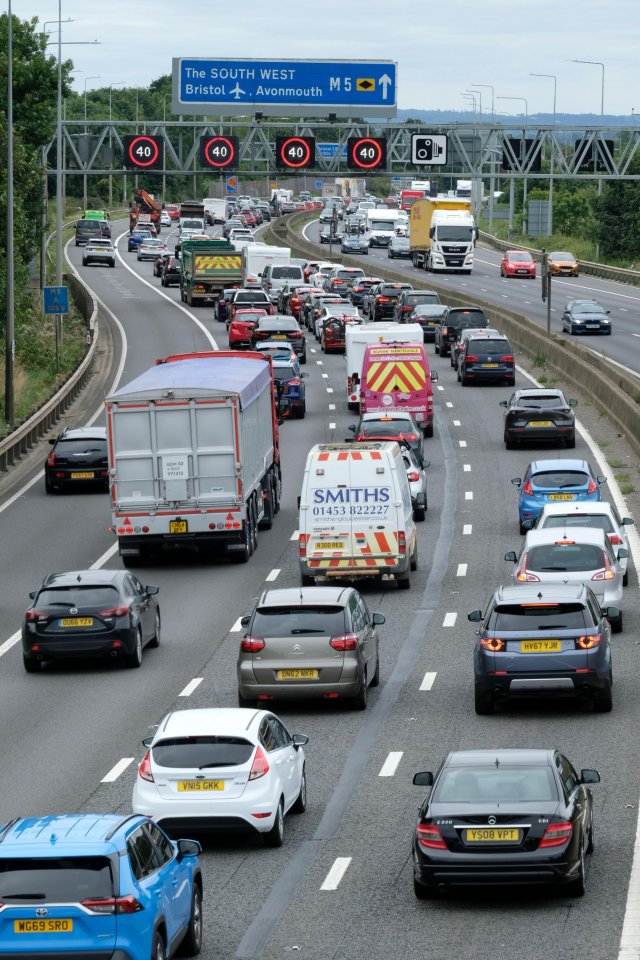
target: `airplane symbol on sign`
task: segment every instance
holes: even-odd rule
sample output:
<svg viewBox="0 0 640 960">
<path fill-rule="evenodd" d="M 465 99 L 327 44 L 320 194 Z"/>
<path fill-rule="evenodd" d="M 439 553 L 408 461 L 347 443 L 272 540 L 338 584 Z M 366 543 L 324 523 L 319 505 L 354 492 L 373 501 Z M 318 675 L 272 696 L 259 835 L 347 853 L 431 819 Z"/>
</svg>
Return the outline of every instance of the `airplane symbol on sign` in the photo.
<svg viewBox="0 0 640 960">
<path fill-rule="evenodd" d="M 230 93 L 234 94 L 236 100 L 239 100 L 241 94 L 245 94 L 245 91 L 241 88 L 239 87 L 239 83 L 236 83 L 236 86 L 230 90 Z"/>
</svg>

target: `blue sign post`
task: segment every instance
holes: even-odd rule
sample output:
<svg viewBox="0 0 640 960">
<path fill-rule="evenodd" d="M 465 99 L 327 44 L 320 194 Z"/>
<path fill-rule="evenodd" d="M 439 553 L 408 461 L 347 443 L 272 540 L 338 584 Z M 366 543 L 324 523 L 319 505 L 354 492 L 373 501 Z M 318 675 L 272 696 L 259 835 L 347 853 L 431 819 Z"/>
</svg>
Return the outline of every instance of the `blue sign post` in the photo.
<svg viewBox="0 0 640 960">
<path fill-rule="evenodd" d="M 397 64 L 391 61 L 251 60 L 197 58 L 173 58 L 173 111 L 179 114 L 219 115 L 317 117 L 329 116 L 395 118 L 397 111 Z"/>
<path fill-rule="evenodd" d="M 68 314 L 69 310 L 68 293 L 68 288 L 65 286 L 44 287 L 43 292 L 44 313 L 47 315 L 52 314 L 57 315 Z"/>
</svg>

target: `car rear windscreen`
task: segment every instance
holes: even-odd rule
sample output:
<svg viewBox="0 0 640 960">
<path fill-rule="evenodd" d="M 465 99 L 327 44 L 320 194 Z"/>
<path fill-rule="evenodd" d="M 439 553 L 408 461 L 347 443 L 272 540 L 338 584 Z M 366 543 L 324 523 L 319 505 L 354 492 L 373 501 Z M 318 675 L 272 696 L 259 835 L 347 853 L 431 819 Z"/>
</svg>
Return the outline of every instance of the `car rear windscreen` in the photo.
<svg viewBox="0 0 640 960">
<path fill-rule="evenodd" d="M 294 331 L 299 329 L 297 321 L 293 318 L 280 317 L 278 318 L 270 318 L 268 319 L 263 316 L 259 323 L 260 330 L 277 331 Z"/>
<path fill-rule="evenodd" d="M 552 409 L 564 406 L 564 400 L 557 395 L 550 395 L 542 396 L 521 396 L 516 405 L 521 408 L 532 409 Z"/>
<path fill-rule="evenodd" d="M 539 526 L 539 529 L 548 528 L 560 528 L 564 529 L 578 526 L 596 529 L 600 529 L 607 533 L 614 532 L 614 526 L 610 517 L 606 514 L 585 514 L 572 514 L 567 516 L 553 515 L 545 518 Z"/>
<path fill-rule="evenodd" d="M 484 314 L 481 310 L 462 310 L 452 309 L 449 314 L 448 321 L 448 325 L 454 327 L 461 328 L 465 326 L 470 327 L 476 327 L 480 328 L 484 326 L 488 326 L 488 322 Z"/>
<path fill-rule="evenodd" d="M 440 302 L 438 294 L 434 292 L 430 292 L 428 293 L 414 293 L 410 294 L 406 297 L 404 302 L 408 305 L 415 306 L 425 304 L 435 304 L 439 306 Z"/>
<path fill-rule="evenodd" d="M 71 585 L 63 587 L 44 589 L 37 595 L 36 603 L 38 607 L 49 607 L 59 605 L 66 608 L 73 606 L 79 608 L 97 607 L 111 609 L 118 605 L 118 592 L 114 587 L 99 585 L 91 586 Z"/>
<path fill-rule="evenodd" d="M 543 489 L 561 489 L 584 486 L 588 480 L 586 473 L 575 471 L 549 471 L 536 473 L 532 475 L 531 479 L 535 487 Z"/>
<path fill-rule="evenodd" d="M 112 899 L 114 892 L 110 860 L 105 857 L 80 856 L 76 857 L 53 856 L 49 858 L 8 858 L 0 857 L 0 901 L 8 904 L 29 903 L 78 903 L 90 899 Z"/>
<path fill-rule="evenodd" d="M 107 442 L 106 438 L 92 439 L 86 439 L 62 439 L 57 442 L 55 450 L 56 457 L 64 457 L 82 454 L 98 454 L 103 453 L 106 458 L 107 454 Z"/>
<path fill-rule="evenodd" d="M 267 607 L 256 610 L 251 627 L 251 635 L 261 637 L 293 637 L 307 635 L 333 636 L 345 633 L 345 614 L 343 606 L 308 606 L 302 607 Z"/>
<path fill-rule="evenodd" d="M 525 603 L 503 604 L 493 610 L 487 622 L 487 629 L 494 631 L 530 631 L 556 629 L 585 629 L 585 609 L 582 603 L 553 603 L 533 602 L 529 604 Z"/>
<path fill-rule="evenodd" d="M 292 279 L 299 280 L 303 279 L 302 274 L 302 268 L 298 266 L 275 266 L 272 271 L 272 279 Z"/>
<path fill-rule="evenodd" d="M 571 542 L 567 541 L 561 543 L 536 546 L 530 549 L 527 555 L 526 569 L 541 572 L 588 572 L 604 568 L 604 556 L 603 549 L 597 545 Z"/>
<path fill-rule="evenodd" d="M 393 418 L 386 421 L 375 420 L 362 422 L 358 432 L 365 436 L 381 436 L 383 435 L 396 436 L 402 433 L 407 436 L 415 433 L 415 428 L 411 421 L 397 418 Z"/>
<path fill-rule="evenodd" d="M 241 737 L 205 735 L 165 739 L 152 746 L 153 761 L 161 767 L 174 768 L 191 768 L 202 769 L 208 767 L 233 766 L 245 764 L 253 754 L 254 744 Z"/>
<path fill-rule="evenodd" d="M 238 293 L 234 300 L 234 304 L 244 303 L 269 302 L 267 295 L 258 291 L 252 291 L 250 292 Z"/>
<path fill-rule="evenodd" d="M 432 799 L 436 802 L 454 802 L 480 804 L 486 804 L 517 802 L 541 802 L 554 801 L 558 799 L 557 789 L 550 769 L 546 767 L 517 767 L 513 766 L 469 767 L 463 767 L 446 769 L 438 782 Z"/>
<path fill-rule="evenodd" d="M 490 355 L 492 356 L 510 354 L 511 348 L 508 341 L 501 339 L 496 339 L 482 338 L 474 339 L 470 338 L 468 342 L 468 352 L 478 355 L 486 356 Z"/>
</svg>

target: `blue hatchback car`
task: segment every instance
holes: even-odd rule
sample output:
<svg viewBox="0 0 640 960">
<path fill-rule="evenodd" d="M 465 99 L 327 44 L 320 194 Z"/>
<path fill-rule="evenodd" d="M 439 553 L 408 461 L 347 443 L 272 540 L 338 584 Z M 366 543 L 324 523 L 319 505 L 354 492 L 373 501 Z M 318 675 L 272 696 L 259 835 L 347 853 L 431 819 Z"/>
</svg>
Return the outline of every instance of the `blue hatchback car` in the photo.
<svg viewBox="0 0 640 960">
<path fill-rule="evenodd" d="M 141 815 L 72 814 L 16 819 L 0 826 L 0 957 L 87 958 L 94 960 L 168 960 L 180 946 L 182 954 L 193 957 L 200 952 L 202 940 L 202 880 L 199 862 L 200 844 L 192 840 L 171 841 L 154 822 Z"/>
<path fill-rule="evenodd" d="M 512 483 L 519 488 L 519 511 L 520 533 L 525 534 L 546 503 L 586 501 L 601 501 L 600 486 L 607 481 L 605 476 L 595 476 L 587 460 L 576 459 L 546 459 L 530 462 L 523 478 L 517 477 L 512 479 Z"/>
<path fill-rule="evenodd" d="M 306 399 L 304 379 L 306 375 L 300 371 L 299 359 L 276 354 L 272 356 L 273 368 L 273 376 L 276 383 L 281 412 L 284 416 L 288 415 L 304 419 L 306 411 Z"/>
</svg>

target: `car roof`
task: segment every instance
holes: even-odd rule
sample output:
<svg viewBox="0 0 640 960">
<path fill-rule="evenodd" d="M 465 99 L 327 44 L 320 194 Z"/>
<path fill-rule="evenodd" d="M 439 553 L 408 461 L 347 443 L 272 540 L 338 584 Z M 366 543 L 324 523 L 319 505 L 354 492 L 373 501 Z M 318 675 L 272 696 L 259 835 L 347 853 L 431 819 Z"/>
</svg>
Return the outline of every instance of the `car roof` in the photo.
<svg viewBox="0 0 640 960">
<path fill-rule="evenodd" d="M 534 766 L 550 766 L 555 751 L 542 749 L 498 748 L 495 749 L 486 749 L 453 751 L 449 753 L 444 763 L 444 767 L 453 766 L 494 766 L 501 765 L 506 766 L 527 764 Z"/>
<path fill-rule="evenodd" d="M 124 826 L 128 830 L 147 819 L 141 815 L 101 814 L 82 813 L 78 814 L 57 814 L 16 819 L 8 824 L 0 825 L 0 857 L 18 855 L 20 850 L 24 850 L 25 856 L 59 857 L 70 854 L 87 856 L 116 853 L 121 845 L 112 837 Z"/>
<path fill-rule="evenodd" d="M 107 432 L 105 427 L 95 427 L 69 427 L 65 428 L 58 439 L 97 439 L 106 440 Z"/>
<path fill-rule="evenodd" d="M 407 410 L 382 410 L 378 411 L 361 413 L 360 422 L 376 421 L 382 419 L 386 420 L 391 419 L 413 419 L 411 412 Z"/>
<path fill-rule="evenodd" d="M 79 585 L 106 585 L 113 584 L 121 580 L 126 573 L 122 570 L 101 568 L 103 569 L 75 570 L 58 573 L 52 573 L 47 575 L 42 582 L 43 588 Z"/>
<path fill-rule="evenodd" d="M 167 715 L 159 725 L 154 740 L 161 739 L 170 736 L 188 736 L 197 733 L 214 733 L 218 735 L 228 733 L 246 735 L 267 712 L 254 709 L 219 707 L 197 708 L 173 711 Z"/>
<path fill-rule="evenodd" d="M 586 514 L 594 515 L 605 514 L 615 519 L 612 505 L 606 501 L 573 501 L 575 502 L 553 503 L 545 503 L 541 512 L 545 516 L 561 516 L 573 514 L 581 515 Z"/>
<path fill-rule="evenodd" d="M 606 533 L 599 528 L 572 526 L 566 531 L 566 539 L 584 544 L 603 546 L 608 540 Z M 532 530 L 526 533 L 524 550 L 534 547 L 556 543 L 565 537 L 562 527 L 553 527 L 549 528 Z"/>
<path fill-rule="evenodd" d="M 316 586 L 312 587 L 304 587 L 268 589 L 261 594 L 256 608 L 282 606 L 290 606 L 301 607 L 309 605 L 345 605 L 353 592 L 353 587 L 335 586 Z"/>
<path fill-rule="evenodd" d="M 474 330 L 471 335 L 466 338 L 471 341 L 475 340 L 484 341 L 488 339 L 495 340 L 500 340 L 508 343 L 508 337 L 505 335 L 497 331 L 490 332 L 484 331 L 476 331 Z"/>
<path fill-rule="evenodd" d="M 514 254 L 523 254 L 532 258 L 533 259 L 532 255 L 529 251 L 518 249 L 506 250 L 504 254 L 508 257 Z"/>
<path fill-rule="evenodd" d="M 583 472 L 591 474 L 590 466 L 586 460 L 571 458 L 557 458 L 531 461 L 530 470 L 531 474 L 555 471 L 566 471 Z"/>
<path fill-rule="evenodd" d="M 538 602 L 573 601 L 586 600 L 588 587 L 581 583 L 544 582 L 535 584 L 501 585 L 495 592 L 494 596 L 496 604 L 510 604 L 517 603 L 521 604 Z"/>
<path fill-rule="evenodd" d="M 467 328 L 462 331 L 461 339 L 470 339 L 476 336 L 478 339 L 497 338 L 507 339 L 506 336 L 496 329 L 487 327 L 488 328 Z"/>
</svg>

